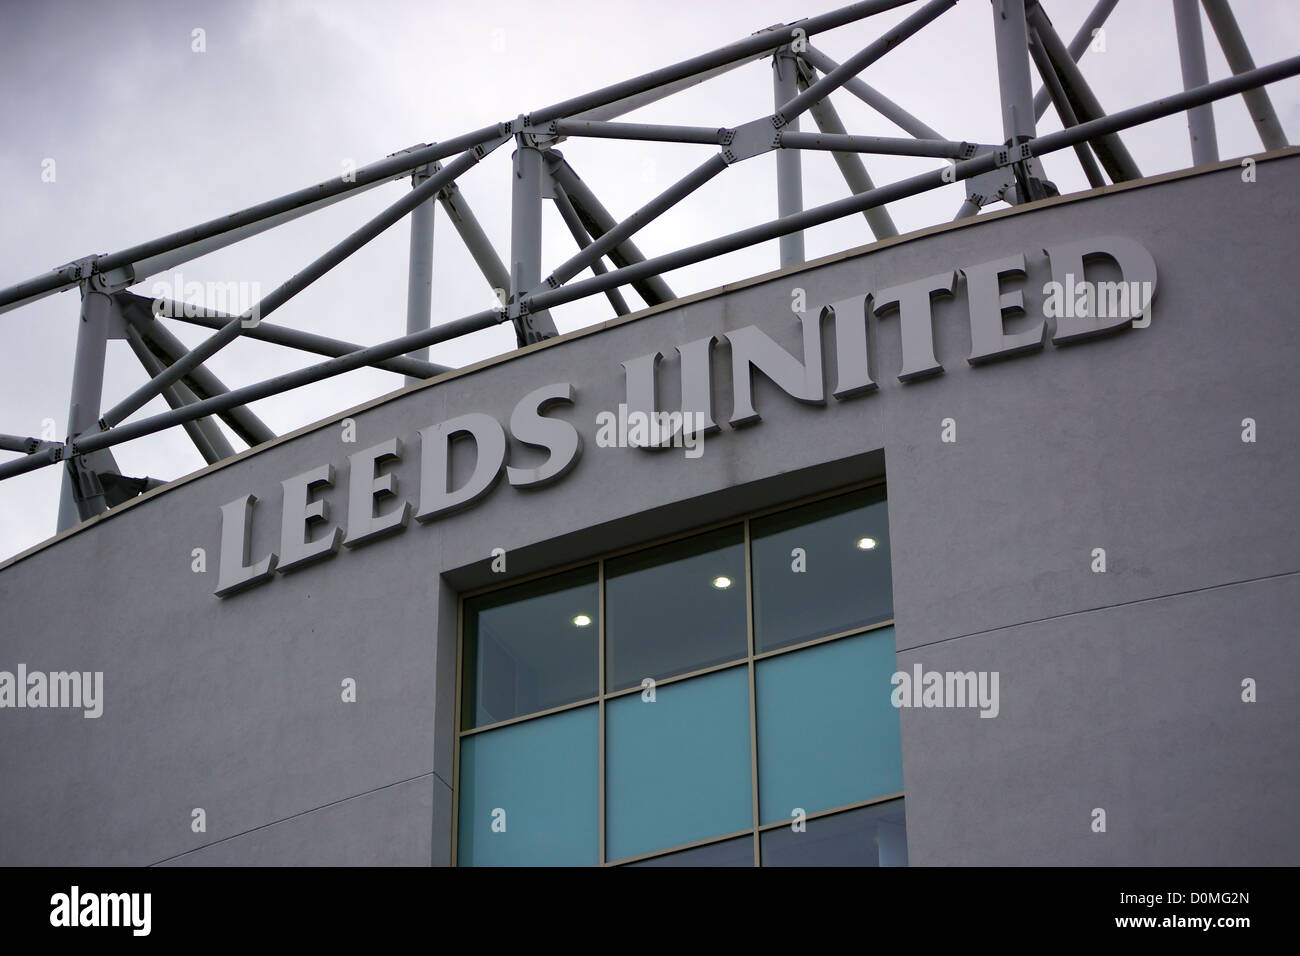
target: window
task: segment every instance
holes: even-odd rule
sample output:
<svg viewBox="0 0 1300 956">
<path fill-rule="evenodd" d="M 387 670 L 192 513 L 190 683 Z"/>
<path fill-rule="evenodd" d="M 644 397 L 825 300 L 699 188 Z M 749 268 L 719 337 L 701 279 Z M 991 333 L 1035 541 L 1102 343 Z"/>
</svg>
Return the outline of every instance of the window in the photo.
<svg viewBox="0 0 1300 956">
<path fill-rule="evenodd" d="M 596 567 L 592 566 L 490 594 L 466 604 L 466 634 L 463 643 L 462 728 L 480 727 L 597 696 L 598 688 L 598 629 L 595 623 L 599 604 Z"/>
<path fill-rule="evenodd" d="M 755 639 L 759 653 L 889 620 L 893 616 L 887 511 L 883 490 L 873 489 L 857 494 L 828 499 L 751 521 L 754 575 Z"/>
<path fill-rule="evenodd" d="M 463 605 L 456 801 L 456 862 L 461 865 L 907 865 L 899 716 L 890 701 L 895 660 L 887 512 L 884 485 L 875 485 L 601 559 L 581 567 L 467 597 Z"/>
<path fill-rule="evenodd" d="M 613 692 L 639 686 L 645 678 L 662 679 L 745 657 L 748 645 L 746 607 L 744 530 L 739 525 L 606 561 L 605 566 L 606 630 L 606 687 Z"/>
</svg>

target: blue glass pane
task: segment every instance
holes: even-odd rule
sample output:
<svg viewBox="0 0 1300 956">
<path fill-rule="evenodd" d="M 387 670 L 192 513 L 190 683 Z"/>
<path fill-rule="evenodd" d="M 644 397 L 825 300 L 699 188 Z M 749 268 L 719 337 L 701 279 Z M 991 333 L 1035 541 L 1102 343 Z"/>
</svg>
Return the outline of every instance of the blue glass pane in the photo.
<svg viewBox="0 0 1300 956">
<path fill-rule="evenodd" d="M 754 594 L 754 623 L 756 651 L 763 652 L 889 620 L 893 616 L 890 547 L 887 506 L 883 487 L 872 487 L 754 520 L 751 529 Z"/>
<path fill-rule="evenodd" d="M 515 724 L 462 739 L 459 773 L 460 795 L 457 853 L 460 865 L 593 865 L 598 863 L 598 709 L 593 705 Z M 504 811 L 505 832 L 493 832 L 493 822 L 502 818 L 497 809 Z"/>
<path fill-rule="evenodd" d="M 806 821 L 803 832 L 784 827 L 764 831 L 761 838 L 762 865 L 766 867 L 795 866 L 836 866 L 899 867 L 908 865 L 904 801 L 900 799 Z"/>
<path fill-rule="evenodd" d="M 902 791 L 903 783 L 899 715 L 890 700 L 893 687 L 889 681 L 896 669 L 894 629 L 889 627 L 758 661 L 756 667 L 756 698 L 760 815 L 763 824 L 790 819 L 795 807 L 811 813 Z"/>
<path fill-rule="evenodd" d="M 636 693 L 613 699 L 606 704 L 606 787 L 607 859 L 616 860 L 742 830 L 752 826 L 752 805 L 747 666 L 741 666 L 657 687 L 653 704 Z"/>
</svg>

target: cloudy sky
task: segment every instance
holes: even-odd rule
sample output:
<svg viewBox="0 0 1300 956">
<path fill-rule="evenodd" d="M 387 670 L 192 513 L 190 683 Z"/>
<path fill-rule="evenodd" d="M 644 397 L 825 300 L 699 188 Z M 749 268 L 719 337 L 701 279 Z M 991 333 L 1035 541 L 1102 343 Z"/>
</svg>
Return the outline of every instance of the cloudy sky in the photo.
<svg viewBox="0 0 1300 956">
<path fill-rule="evenodd" d="M 0 1 L 0 288 L 90 254 L 111 252 L 327 179 L 408 146 L 454 136 L 733 42 L 761 28 L 822 13 L 835 5 L 806 0 L 549 2 L 356 2 L 125 0 L 113 4 Z M 865 72 L 865 79 L 952 140 L 1001 141 L 990 2 L 963 1 Z M 78 298 L 71 290 L 0 316 L 0 432 L 37 436 L 48 418 L 65 434 Z M 404 333 L 408 227 L 401 222 L 277 312 L 271 321 L 369 345 Z M 407 190 L 394 182 L 179 268 L 184 282 L 242 282 L 268 292 Z M 1086 52 L 1081 66 L 1108 111 L 1136 105 L 1182 88 L 1169 0 L 1122 0 L 1106 26 L 1105 50 Z M 636 237 L 652 256 L 776 217 L 775 160 L 770 154 L 734 166 Z M 623 217 L 707 158 L 712 147 L 570 139 L 560 150 L 612 212 Z M 731 127 L 772 112 L 771 69 L 763 59 L 624 118 L 646 121 Z M 280 434 L 402 386 L 399 376 L 366 369 L 257 403 L 252 408 Z M 54 534 L 59 485 L 56 468 L 0 482 L 0 560 Z M 488 308 L 490 291 L 440 210 L 435 241 L 434 324 Z M 1293 0 L 1234 0 L 1234 10 L 1259 66 L 1300 52 L 1300 9 Z M 461 190 L 504 258 L 509 246 L 509 147 L 502 147 L 460 181 Z M 115 447 L 122 473 L 175 479 L 204 465 L 181 428 Z M 320 360 L 267 343 L 240 340 L 208 363 L 233 388 Z M 700 291 L 777 267 L 774 241 L 665 276 L 677 294 Z M 1124 134 L 1144 175 L 1191 165 L 1184 118 L 1172 117 Z M 965 193 L 959 184 L 889 207 L 903 233 L 951 218 Z M 1227 159 L 1262 149 L 1238 97 L 1214 106 L 1221 155 Z M 515 339 L 508 325 L 434 347 L 433 360 L 456 366 L 511 349 Z M 907 7 L 814 38 L 815 45 L 842 61 L 911 11 Z M 848 192 L 828 153 L 804 153 L 805 204 L 829 202 Z M 146 379 L 124 342 L 109 343 L 104 395 L 106 409 Z M 871 237 L 861 216 L 807 233 L 809 258 L 864 244 Z M 851 133 L 903 135 L 855 98 L 841 91 L 832 98 Z M 1300 134 L 1300 80 L 1272 85 L 1272 99 L 1292 143 Z M 939 166 L 939 160 L 868 157 L 868 168 L 877 185 Z M 543 275 L 575 251 L 559 215 L 547 204 Z M 609 317 L 601 296 L 553 312 L 562 333 Z M 1045 6 L 1063 37 L 1072 37 L 1093 0 L 1046 0 Z M 1047 174 L 1065 193 L 1087 185 L 1069 151 L 1047 158 Z M 1230 72 L 1206 23 L 1210 79 Z M 193 346 L 206 332 L 169 322 L 175 335 Z M 145 294 L 175 273 L 143 281 L 134 291 Z M 1050 108 L 1039 132 L 1060 128 Z M 166 410 L 158 398 L 135 417 Z"/>
</svg>

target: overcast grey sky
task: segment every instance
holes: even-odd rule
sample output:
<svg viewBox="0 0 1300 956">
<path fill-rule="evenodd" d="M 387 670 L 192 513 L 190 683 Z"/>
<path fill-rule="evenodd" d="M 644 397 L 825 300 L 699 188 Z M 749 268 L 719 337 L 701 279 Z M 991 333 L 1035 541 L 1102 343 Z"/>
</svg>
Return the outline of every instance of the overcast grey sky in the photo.
<svg viewBox="0 0 1300 956">
<path fill-rule="evenodd" d="M 457 135 L 724 45 L 762 28 L 834 9 L 834 0 L 745 0 L 741 2 L 364 2 L 125 0 L 115 3 L 0 2 L 0 286 L 7 286 L 88 254 L 111 252 L 340 174 L 347 162 L 363 165 L 407 146 Z M 864 78 L 950 139 L 993 143 L 1002 140 L 989 1 L 965 0 L 865 72 Z M 65 434 L 78 298 L 71 290 L 0 316 L 0 432 L 37 436 L 47 417 Z M 274 314 L 276 323 L 370 344 L 404 333 L 408 227 L 403 221 Z M 410 188 L 403 182 L 386 185 L 178 269 L 186 281 L 258 283 L 265 294 Z M 1086 52 L 1081 65 L 1103 105 L 1112 112 L 1182 89 L 1170 0 L 1122 0 L 1106 27 L 1105 52 Z M 636 237 L 650 256 L 776 217 L 773 158 L 770 154 L 734 166 Z M 712 147 L 570 139 L 560 149 L 610 210 L 623 217 L 706 158 Z M 770 62 L 764 59 L 624 118 L 652 122 L 732 126 L 772 112 Z M 257 403 L 252 408 L 280 434 L 402 386 L 396 375 L 366 369 Z M 59 488 L 58 469 L 48 468 L 0 483 L 0 560 L 54 534 Z M 434 324 L 489 307 L 490 291 L 440 210 L 435 240 Z M 1259 66 L 1300 53 L 1300 5 L 1293 0 L 1234 0 L 1233 7 Z M 460 188 L 500 252 L 509 250 L 509 146 L 463 177 Z M 115 447 L 122 473 L 175 479 L 204 465 L 181 428 Z M 235 388 L 319 360 L 266 343 L 239 340 L 208 364 Z M 1144 175 L 1191 165 L 1184 118 L 1172 117 L 1124 134 Z M 777 267 L 774 242 L 667 275 L 678 294 L 706 289 Z M 958 184 L 889 207 L 903 233 L 952 218 L 965 191 Z M 824 34 L 814 44 L 841 61 L 912 11 L 914 5 Z M 1214 106 L 1221 156 L 1238 157 L 1262 150 L 1240 100 Z M 514 347 L 509 324 L 433 348 L 433 360 L 458 366 Z M 820 204 L 848 193 L 828 153 L 804 153 L 805 204 Z M 145 375 L 124 342 L 109 342 L 104 408 L 142 384 Z M 871 236 L 860 216 L 807 233 L 808 258 L 864 244 Z M 832 97 L 850 132 L 902 136 L 898 129 L 842 90 Z M 877 185 L 939 166 L 939 160 L 872 156 L 867 166 Z M 1290 141 L 1300 135 L 1300 82 L 1291 79 L 1269 89 Z M 547 204 L 543 275 L 574 251 L 566 229 Z M 609 317 L 601 297 L 553 312 L 562 333 Z M 1046 0 L 1045 6 L 1062 36 L 1071 38 L 1093 0 Z M 1047 158 L 1046 173 L 1065 193 L 1087 185 L 1069 151 Z M 1206 22 L 1210 79 L 1230 73 Z M 193 346 L 206 332 L 169 322 L 176 336 Z M 205 52 L 193 51 L 193 30 L 204 30 Z M 1038 131 L 1060 128 L 1050 108 Z M 136 417 L 166 409 L 158 398 Z M 41 178 L 54 159 L 54 182 Z"/>
</svg>

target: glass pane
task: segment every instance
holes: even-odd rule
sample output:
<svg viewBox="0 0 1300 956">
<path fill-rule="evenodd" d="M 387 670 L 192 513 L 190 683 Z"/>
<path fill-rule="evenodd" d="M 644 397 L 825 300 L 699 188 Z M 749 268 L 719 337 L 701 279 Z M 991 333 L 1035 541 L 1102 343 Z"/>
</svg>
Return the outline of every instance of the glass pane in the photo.
<svg viewBox="0 0 1300 956">
<path fill-rule="evenodd" d="M 644 694 L 632 693 L 606 702 L 606 822 L 607 858 L 612 861 L 742 830 L 752 826 L 752 805 L 748 691 L 748 668 L 739 666 L 656 688 L 654 703 L 644 700 Z"/>
<path fill-rule="evenodd" d="M 791 866 L 908 866 L 904 801 L 900 799 L 807 821 L 805 832 L 794 832 L 788 825 L 761 833 L 761 864 L 766 867 Z"/>
<path fill-rule="evenodd" d="M 903 791 L 903 780 L 899 714 L 891 702 L 893 687 L 890 680 L 896 669 L 894 628 L 889 627 L 761 660 L 756 664 L 756 699 L 760 817 L 763 824 L 790 819 L 796 807 L 812 813 Z"/>
<path fill-rule="evenodd" d="M 754 867 L 754 848 L 752 836 L 744 836 L 687 850 L 671 853 L 624 865 L 638 867 Z"/>
<path fill-rule="evenodd" d="M 607 692 L 640 686 L 644 678 L 658 679 L 745 657 L 748 651 L 743 527 L 739 525 L 607 561 L 606 570 Z"/>
<path fill-rule="evenodd" d="M 457 857 L 460 865 L 594 865 L 598 863 L 598 709 L 595 704 L 462 738 L 459 773 L 460 797 L 457 836 Z"/>
<path fill-rule="evenodd" d="M 887 507 L 883 488 L 870 488 L 755 520 L 751 524 L 755 605 L 755 640 L 758 653 L 888 620 L 893 616 L 891 568 Z"/>
<path fill-rule="evenodd" d="M 462 692 L 462 729 L 470 729 L 596 696 L 598 692 L 598 594 L 597 569 L 595 565 L 476 597 L 465 603 Z"/>
</svg>

